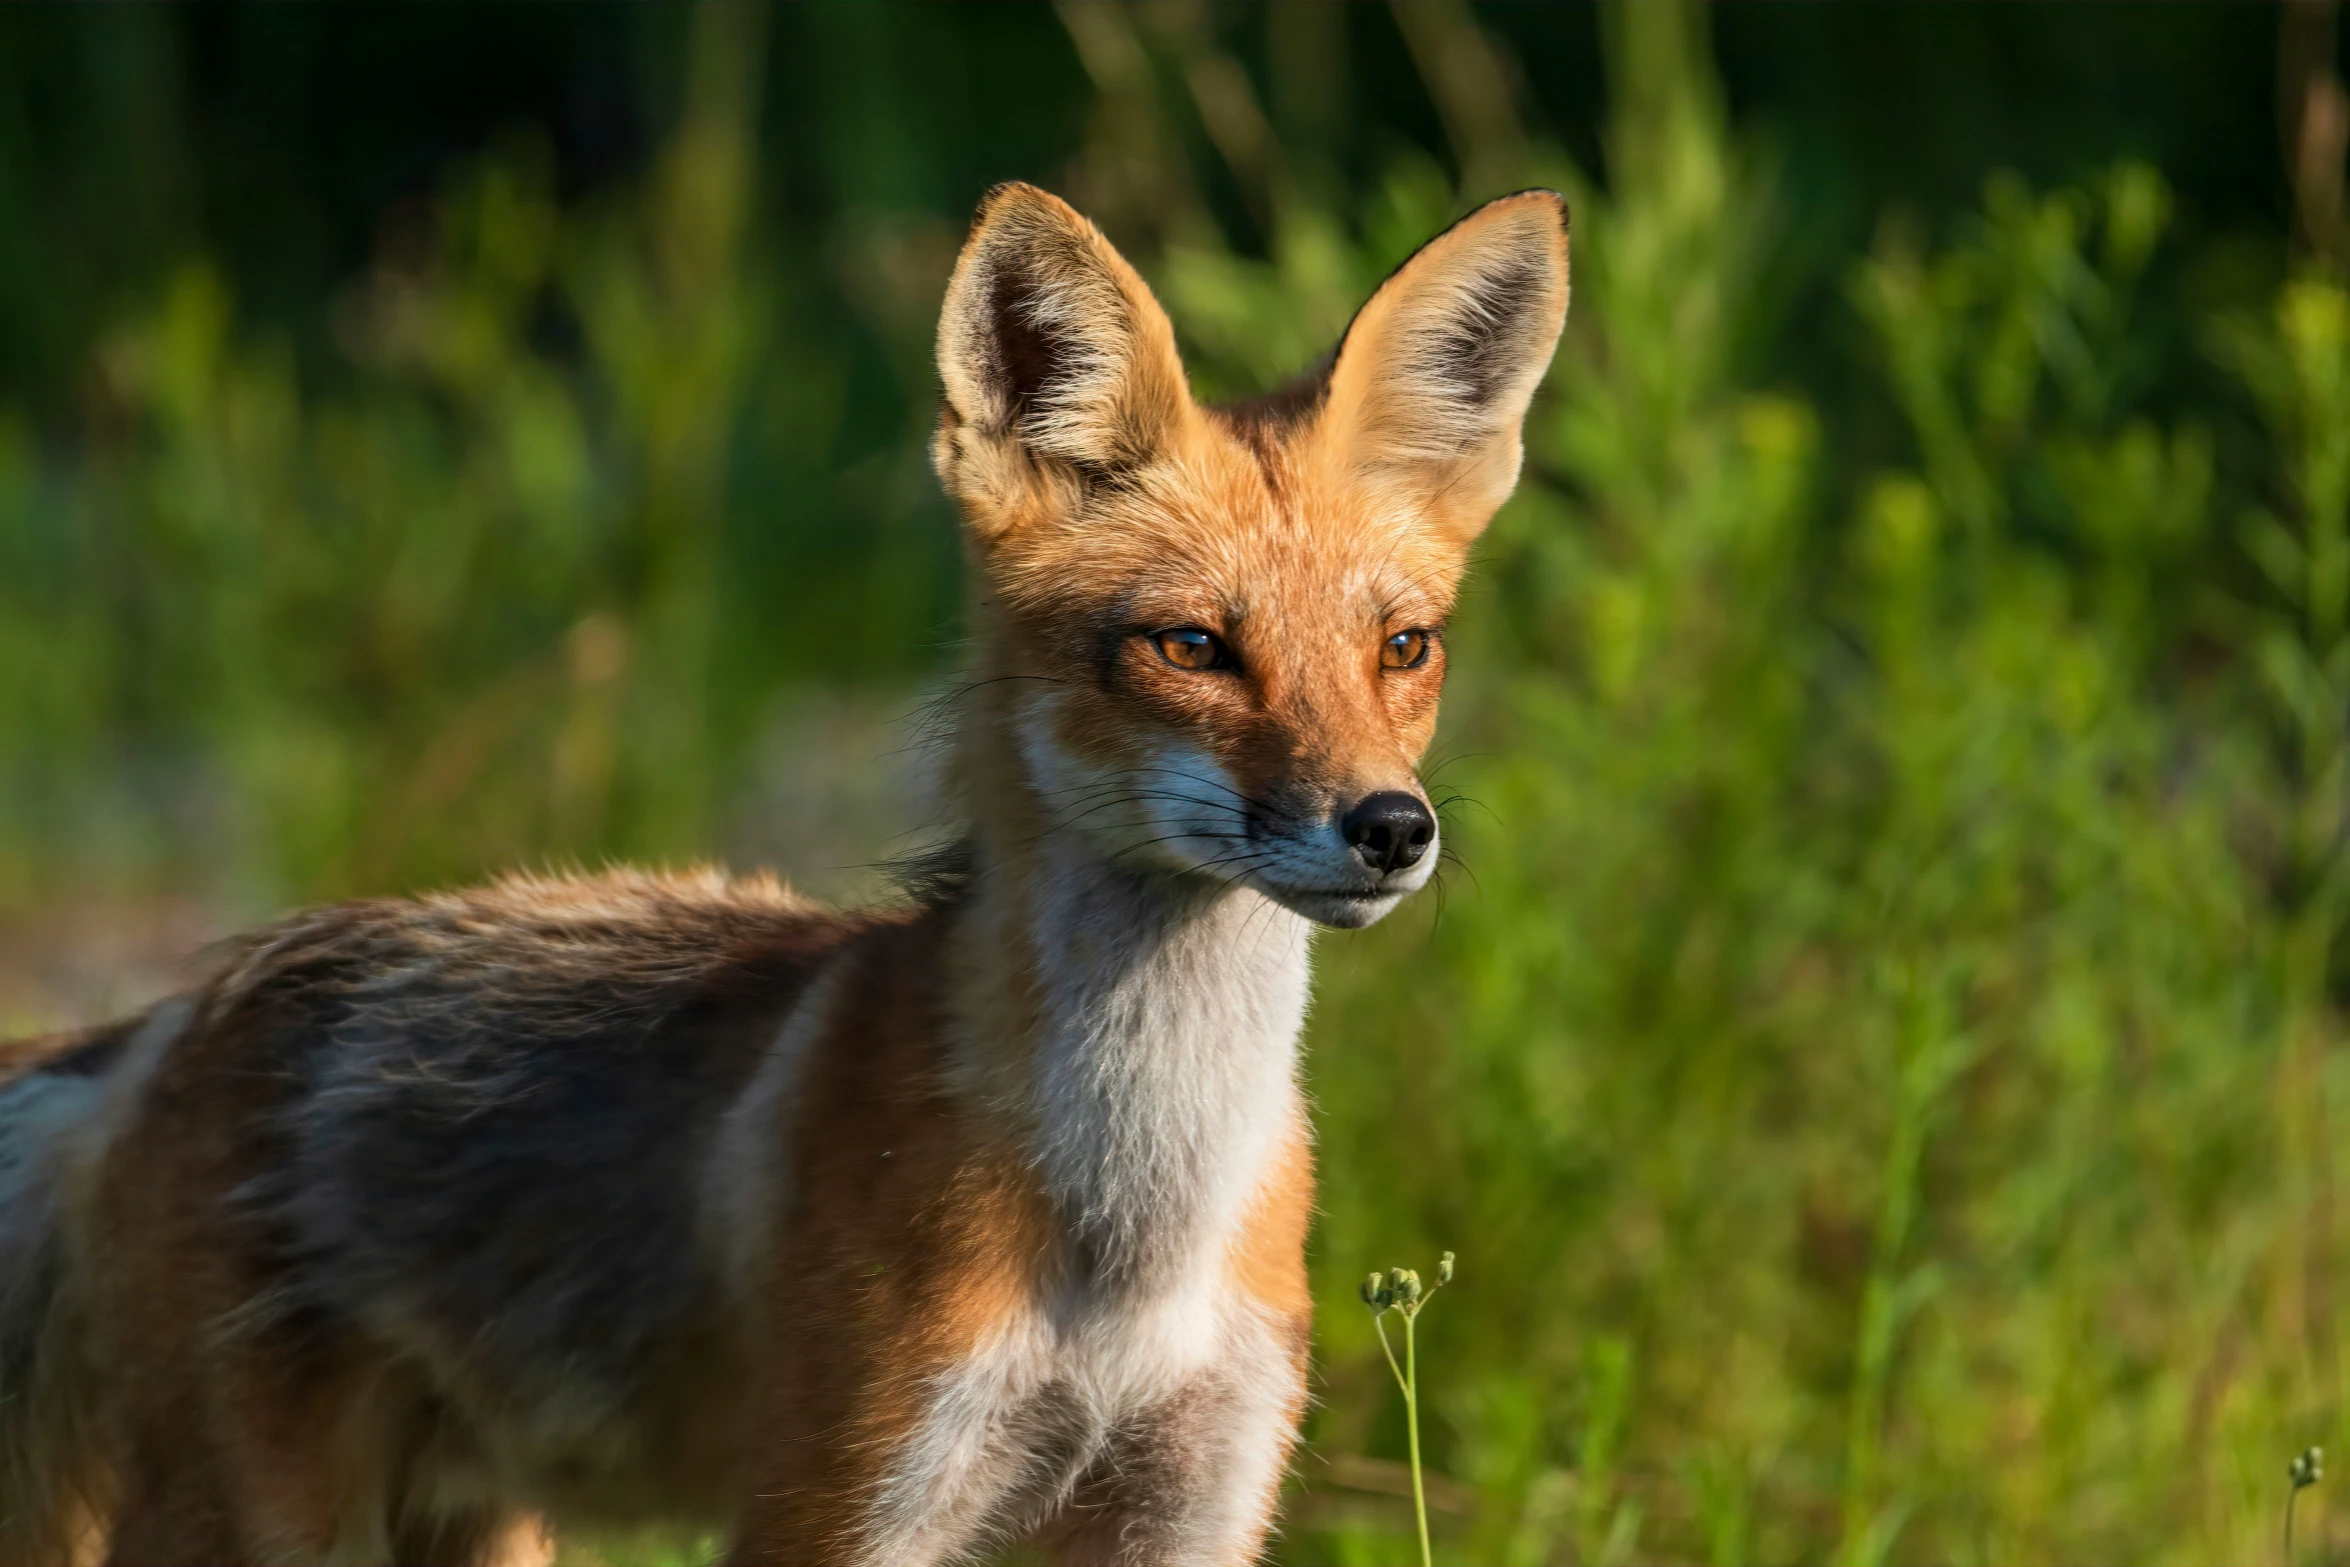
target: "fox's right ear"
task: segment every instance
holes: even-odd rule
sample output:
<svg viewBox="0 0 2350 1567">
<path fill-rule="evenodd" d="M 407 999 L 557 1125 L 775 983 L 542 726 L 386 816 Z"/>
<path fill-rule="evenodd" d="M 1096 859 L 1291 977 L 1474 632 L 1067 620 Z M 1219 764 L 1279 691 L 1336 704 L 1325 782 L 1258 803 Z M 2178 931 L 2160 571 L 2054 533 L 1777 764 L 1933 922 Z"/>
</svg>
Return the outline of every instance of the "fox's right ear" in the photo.
<svg viewBox="0 0 2350 1567">
<path fill-rule="evenodd" d="M 1163 448 L 1189 401 L 1171 324 L 1141 278 L 1090 222 L 1053 195 L 1017 182 L 999 185 L 984 197 L 948 288 L 939 328 L 936 359 L 946 394 L 933 454 L 941 480 L 984 540 L 1001 535 L 1073 492 L 1078 481 L 1138 466 Z"/>
</svg>

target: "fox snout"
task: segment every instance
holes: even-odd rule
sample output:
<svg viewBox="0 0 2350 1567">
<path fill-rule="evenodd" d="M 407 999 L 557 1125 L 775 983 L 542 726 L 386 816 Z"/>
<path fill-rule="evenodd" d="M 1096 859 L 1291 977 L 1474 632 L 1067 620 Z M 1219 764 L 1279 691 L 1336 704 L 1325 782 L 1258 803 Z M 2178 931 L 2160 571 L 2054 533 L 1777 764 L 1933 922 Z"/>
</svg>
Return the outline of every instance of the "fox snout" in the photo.
<svg viewBox="0 0 2350 1567">
<path fill-rule="evenodd" d="M 1340 823 L 1341 835 L 1368 868 L 1383 876 L 1417 866 L 1434 842 L 1437 828 L 1432 811 L 1416 795 L 1398 790 L 1381 790 L 1368 795 L 1345 814 Z"/>
<path fill-rule="evenodd" d="M 1270 777 L 1230 767 L 1195 743 L 1178 742 L 1103 765 L 1085 761 L 1080 746 L 1065 742 L 1029 752 L 1052 796 L 1079 804 L 1060 819 L 1083 829 L 1118 863 L 1139 869 L 1148 865 L 1251 888 L 1303 917 L 1330 926 L 1355 929 L 1374 923 L 1430 880 L 1438 859 L 1439 824 L 1409 771 L 1400 782 L 1371 787 L 1308 776 Z"/>
<path fill-rule="evenodd" d="M 1439 830 L 1434 814 L 1415 789 L 1389 787 L 1342 798 L 1325 813 L 1311 813 L 1287 823 L 1267 823 L 1258 835 L 1259 849 L 1243 879 L 1294 912 L 1328 926 L 1351 929 L 1371 925 L 1428 882 L 1436 865 Z"/>
<path fill-rule="evenodd" d="M 1267 837 L 1286 837 L 1249 879 L 1262 892 L 1300 914 L 1331 927 L 1358 928 L 1374 923 L 1429 880 L 1437 860 L 1438 826 L 1434 814 L 1415 789 L 1380 788 L 1335 806 L 1328 815 Z"/>
</svg>

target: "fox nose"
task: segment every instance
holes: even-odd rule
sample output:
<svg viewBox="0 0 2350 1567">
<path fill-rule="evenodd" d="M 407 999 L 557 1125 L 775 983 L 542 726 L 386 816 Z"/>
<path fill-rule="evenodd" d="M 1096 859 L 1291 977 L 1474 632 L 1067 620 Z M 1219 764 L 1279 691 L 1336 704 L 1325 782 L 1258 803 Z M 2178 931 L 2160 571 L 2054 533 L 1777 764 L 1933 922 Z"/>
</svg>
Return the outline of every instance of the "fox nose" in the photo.
<svg viewBox="0 0 2350 1567">
<path fill-rule="evenodd" d="M 1412 793 L 1390 790 L 1370 794 L 1345 814 L 1339 826 L 1346 840 L 1369 867 L 1383 874 L 1411 866 L 1421 858 L 1434 838 L 1436 824 L 1428 808 Z"/>
</svg>

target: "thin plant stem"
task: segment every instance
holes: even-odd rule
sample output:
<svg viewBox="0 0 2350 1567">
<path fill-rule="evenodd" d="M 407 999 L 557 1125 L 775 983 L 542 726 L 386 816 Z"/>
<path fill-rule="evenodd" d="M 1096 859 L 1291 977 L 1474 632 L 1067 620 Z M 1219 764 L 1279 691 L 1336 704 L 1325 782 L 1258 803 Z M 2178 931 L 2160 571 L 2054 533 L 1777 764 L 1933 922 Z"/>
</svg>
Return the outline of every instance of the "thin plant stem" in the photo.
<svg viewBox="0 0 2350 1567">
<path fill-rule="evenodd" d="M 1432 1567 L 1432 1555 L 1424 1488 L 1419 1426 L 1417 1415 L 1415 1326 L 1416 1312 L 1407 1312 L 1404 1319 L 1406 1346 L 1405 1354 L 1407 1422 L 1410 1463 L 1422 1567 Z"/>
<path fill-rule="evenodd" d="M 1434 1567 L 1427 1518 L 1417 1412 L 1416 1383 L 1416 1347 L 1413 1329 L 1416 1312 L 1403 1312 L 1406 1343 L 1404 1360 L 1399 1364 L 1384 1328 L 1384 1312 L 1374 1316 L 1374 1328 L 1395 1381 L 1405 1399 L 1410 1463 L 1418 1537 L 1423 1567 Z"/>
<path fill-rule="evenodd" d="M 2283 1522 L 2283 1567 L 2294 1567 L 2293 1536 L 2296 1506 L 2300 1491 L 2317 1483 L 2323 1476 L 2323 1449 L 2312 1445 L 2288 1466 L 2288 1489 Z"/>
<path fill-rule="evenodd" d="M 1407 1381 L 1402 1365 L 1395 1357 L 1384 1329 L 1384 1315 L 1373 1317 L 1375 1329 L 1395 1381 L 1399 1388 L 1405 1395 L 1408 1409 L 1411 1401 L 1411 1389 Z"/>
<path fill-rule="evenodd" d="M 1402 1268 L 1373 1273 L 1359 1288 L 1359 1296 L 1371 1311 L 1374 1328 L 1391 1373 L 1405 1400 L 1413 1499 L 1422 1567 L 1434 1567 L 1428 1520 L 1418 1414 L 1415 1323 L 1418 1312 L 1454 1277 L 1455 1254 L 1446 1250 L 1439 1259 L 1434 1285 L 1424 1289 L 1418 1273 Z M 1403 1361 L 1399 1363 L 1383 1322 L 1391 1309 L 1403 1316 L 1405 1343 Z"/>
</svg>

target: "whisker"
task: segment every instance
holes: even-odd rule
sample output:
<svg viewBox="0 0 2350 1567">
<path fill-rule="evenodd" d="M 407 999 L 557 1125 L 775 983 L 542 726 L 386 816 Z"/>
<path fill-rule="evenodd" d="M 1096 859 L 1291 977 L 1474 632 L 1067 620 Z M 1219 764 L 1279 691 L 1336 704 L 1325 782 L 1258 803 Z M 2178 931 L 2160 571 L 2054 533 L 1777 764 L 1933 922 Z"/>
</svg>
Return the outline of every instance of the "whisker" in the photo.
<svg viewBox="0 0 2350 1567">
<path fill-rule="evenodd" d="M 1462 792 L 1453 791 L 1431 801 L 1440 819 L 1445 819 L 1451 807 L 1463 805 L 1471 807 L 1483 812 L 1498 826 L 1502 824 L 1500 816 L 1480 799 Z"/>
<path fill-rule="evenodd" d="M 1209 834 L 1180 832 L 1160 836 L 1125 846 L 1110 857 L 1112 864 L 1128 855 L 1159 844 L 1187 839 L 1223 839 L 1236 842 L 1246 842 L 1245 838 L 1236 834 Z"/>
<path fill-rule="evenodd" d="M 1481 900 L 1484 896 L 1481 882 L 1474 870 L 1462 856 L 1449 844 L 1440 845 L 1439 856 L 1440 866 L 1447 864 L 1457 868 L 1470 879 L 1473 888 Z"/>
</svg>

